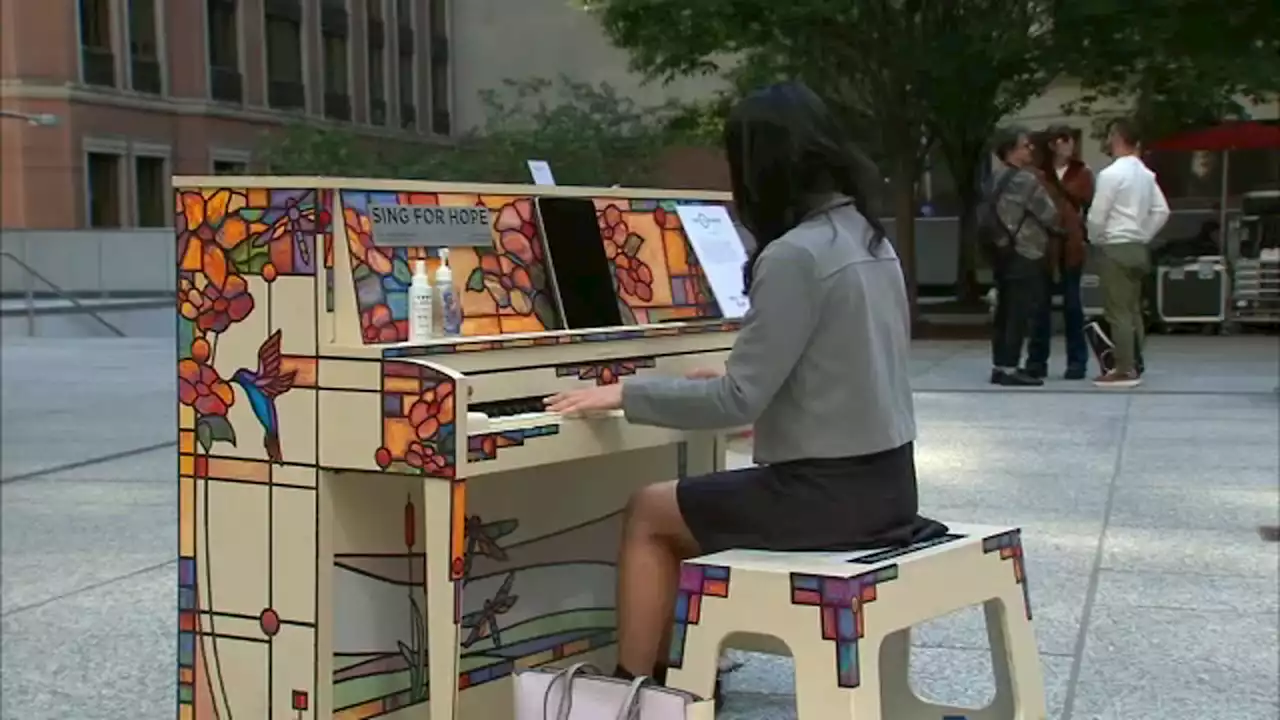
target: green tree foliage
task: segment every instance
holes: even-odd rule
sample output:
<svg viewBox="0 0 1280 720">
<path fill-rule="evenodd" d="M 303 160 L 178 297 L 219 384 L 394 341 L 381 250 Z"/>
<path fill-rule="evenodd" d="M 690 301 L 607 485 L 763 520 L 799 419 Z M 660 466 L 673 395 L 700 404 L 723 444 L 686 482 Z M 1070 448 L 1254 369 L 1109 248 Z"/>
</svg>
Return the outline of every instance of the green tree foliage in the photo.
<svg viewBox="0 0 1280 720">
<path fill-rule="evenodd" d="M 259 156 L 272 173 L 286 175 L 320 175 L 480 182 L 529 183 L 527 159 L 548 160 L 559 184 L 652 186 L 658 158 L 670 143 L 696 141 L 696 133 L 672 128 L 673 121 L 683 110 L 674 104 L 643 108 L 605 84 L 595 86 L 560 77 L 558 82 L 540 78 L 506 81 L 501 88 L 481 93 L 486 113 L 486 124 L 455 138 L 413 142 L 360 134 L 349 129 L 311 124 L 294 124 L 265 137 Z"/>
<path fill-rule="evenodd" d="M 1081 82 L 1086 94 L 1067 109 L 1076 113 L 1118 106 L 1135 114 L 1148 138 L 1246 115 L 1241 100 L 1274 102 L 1280 93 L 1280 4 L 1270 0 L 1250 0 L 1226 5 L 1218 0 L 1060 0 L 1055 10 L 1054 35 L 1063 71 Z"/>
<path fill-rule="evenodd" d="M 1000 119 L 1021 106 L 1047 84 L 1049 74 L 1042 60 L 1044 22 L 1049 6 L 1037 0 L 794 0 L 782 3 L 763 0 L 587 0 L 616 44 L 630 51 L 635 69 L 662 80 L 695 73 L 723 73 L 735 91 L 778 77 L 800 77 L 824 97 L 893 180 L 892 214 L 896 220 L 896 242 L 910 278 L 914 278 L 915 185 L 929 149 L 938 142 L 970 202 L 974 199 L 977 173 L 984 147 Z M 722 97 L 713 107 L 726 106 Z"/>
</svg>

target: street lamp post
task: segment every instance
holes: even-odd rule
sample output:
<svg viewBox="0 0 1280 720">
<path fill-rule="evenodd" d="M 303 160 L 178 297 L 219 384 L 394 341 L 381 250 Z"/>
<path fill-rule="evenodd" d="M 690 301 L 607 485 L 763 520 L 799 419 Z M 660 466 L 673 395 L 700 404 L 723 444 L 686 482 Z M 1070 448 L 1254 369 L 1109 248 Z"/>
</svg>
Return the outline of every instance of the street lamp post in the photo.
<svg viewBox="0 0 1280 720">
<path fill-rule="evenodd" d="M 0 109 L 0 118 L 8 118 L 24 120 L 31 126 L 46 127 L 56 126 L 59 121 L 58 116 L 50 113 L 42 113 L 34 114 L 8 110 Z"/>
</svg>

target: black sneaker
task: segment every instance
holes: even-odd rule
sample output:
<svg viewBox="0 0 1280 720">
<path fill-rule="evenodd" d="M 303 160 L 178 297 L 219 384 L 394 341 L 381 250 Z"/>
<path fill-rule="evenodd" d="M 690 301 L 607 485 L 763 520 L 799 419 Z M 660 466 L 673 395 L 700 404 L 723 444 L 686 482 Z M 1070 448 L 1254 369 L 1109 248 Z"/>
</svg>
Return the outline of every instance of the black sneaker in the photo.
<svg viewBox="0 0 1280 720">
<path fill-rule="evenodd" d="M 1047 366 L 1039 363 L 1028 363 L 1026 366 L 1021 372 L 1025 375 L 1032 378 L 1043 380 L 1048 376 Z"/>
<path fill-rule="evenodd" d="M 1015 370 L 1010 372 L 994 371 L 992 378 L 992 383 L 1003 386 L 1016 387 L 1036 387 L 1043 386 L 1044 380 L 1033 377 L 1020 370 Z"/>
<path fill-rule="evenodd" d="M 1069 366 L 1063 376 L 1065 380 L 1084 380 L 1087 376 L 1087 369 L 1083 366 Z"/>
</svg>

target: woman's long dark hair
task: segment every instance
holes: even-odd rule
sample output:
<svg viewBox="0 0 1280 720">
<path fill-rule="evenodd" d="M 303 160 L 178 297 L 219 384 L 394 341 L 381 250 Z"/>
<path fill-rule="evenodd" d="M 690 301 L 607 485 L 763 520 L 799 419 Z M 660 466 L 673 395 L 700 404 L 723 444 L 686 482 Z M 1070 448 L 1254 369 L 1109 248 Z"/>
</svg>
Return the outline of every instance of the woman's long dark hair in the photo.
<svg viewBox="0 0 1280 720">
<path fill-rule="evenodd" d="M 1055 153 L 1053 145 L 1056 138 L 1048 132 L 1040 132 L 1032 135 L 1029 139 L 1032 145 L 1033 162 L 1035 167 L 1041 171 L 1045 182 L 1066 197 L 1067 194 L 1058 175 L 1055 163 Z"/>
<path fill-rule="evenodd" d="M 877 208 L 870 207 L 864 185 L 873 182 L 880 184 L 879 170 L 848 141 L 838 122 L 820 98 L 801 82 L 786 82 L 760 89 L 737 103 L 727 119 L 724 138 L 736 210 L 744 226 L 752 233 L 756 242 L 743 272 L 749 290 L 757 260 L 767 246 L 812 215 L 825 209 L 822 204 L 834 193 L 849 197 L 874 231 L 868 246 L 874 253 L 887 236 L 877 217 Z"/>
</svg>

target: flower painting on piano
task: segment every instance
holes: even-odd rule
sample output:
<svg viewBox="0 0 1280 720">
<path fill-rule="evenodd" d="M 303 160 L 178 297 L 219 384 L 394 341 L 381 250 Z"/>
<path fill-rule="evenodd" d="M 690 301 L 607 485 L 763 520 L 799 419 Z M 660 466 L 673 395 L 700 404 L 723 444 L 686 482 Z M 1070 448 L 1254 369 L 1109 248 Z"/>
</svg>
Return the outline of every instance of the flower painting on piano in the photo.
<svg viewBox="0 0 1280 720">
<path fill-rule="evenodd" d="M 394 361 L 382 362 L 383 430 L 383 443 L 375 452 L 374 462 L 384 470 L 450 479 L 456 475 L 456 435 L 454 381 L 450 378 L 419 364 Z"/>
<path fill-rule="evenodd" d="M 679 319 L 717 318 L 721 316 L 710 289 L 682 228 L 676 209 L 677 201 L 632 200 L 613 198 L 595 199 L 598 223 L 613 274 L 624 321 L 628 324 L 644 324 Z"/>
<path fill-rule="evenodd" d="M 549 330 L 559 326 L 541 239 L 534 218 L 532 199 L 526 196 L 341 191 L 343 224 L 350 256 L 363 342 L 373 344 L 401 342 L 408 339 L 408 294 L 415 260 L 425 259 L 433 275 L 440 261 L 425 248 L 379 247 L 374 236 L 369 211 L 370 204 L 394 204 L 440 206 L 480 206 L 490 209 L 493 220 L 493 248 L 454 248 L 450 253 L 449 260 L 463 315 L 461 334 L 469 337 Z"/>
</svg>

